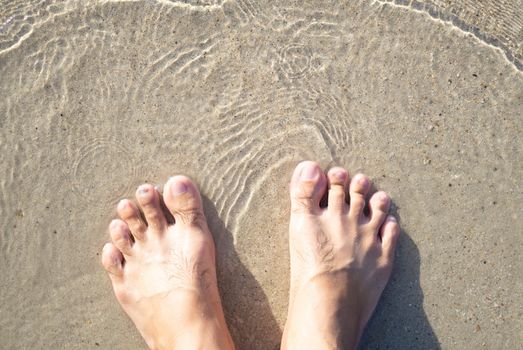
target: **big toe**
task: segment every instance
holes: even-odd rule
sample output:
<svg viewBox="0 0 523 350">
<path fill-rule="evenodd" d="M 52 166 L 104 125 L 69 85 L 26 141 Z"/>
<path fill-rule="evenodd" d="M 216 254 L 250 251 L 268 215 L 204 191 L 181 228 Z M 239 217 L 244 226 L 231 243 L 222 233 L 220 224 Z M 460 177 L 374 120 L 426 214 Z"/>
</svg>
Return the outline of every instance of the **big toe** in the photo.
<svg viewBox="0 0 523 350">
<path fill-rule="evenodd" d="M 206 225 L 200 194 L 195 184 L 188 177 L 179 175 L 170 178 L 165 185 L 163 195 L 166 206 L 175 218 L 176 224 L 189 225 L 195 225 L 201 227 Z"/>
<path fill-rule="evenodd" d="M 291 210 L 294 212 L 316 212 L 320 210 L 320 201 L 325 193 L 326 187 L 326 179 L 325 175 L 318 164 L 316 162 L 308 161 L 304 161 L 299 164 L 294 171 L 291 181 L 290 189 L 291 201 Z"/>
</svg>

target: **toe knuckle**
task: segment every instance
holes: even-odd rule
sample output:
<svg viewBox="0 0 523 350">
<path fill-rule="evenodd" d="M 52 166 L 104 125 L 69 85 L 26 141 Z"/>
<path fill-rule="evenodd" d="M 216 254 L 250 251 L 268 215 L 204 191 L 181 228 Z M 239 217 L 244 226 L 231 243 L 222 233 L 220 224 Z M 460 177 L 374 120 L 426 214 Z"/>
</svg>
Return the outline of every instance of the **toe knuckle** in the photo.
<svg viewBox="0 0 523 350">
<path fill-rule="evenodd" d="M 308 211 L 313 207 L 313 201 L 312 196 L 310 197 L 295 197 L 293 203 L 291 210 L 292 212 L 296 213 L 300 213 Z"/>
<path fill-rule="evenodd" d="M 123 233 L 119 230 L 115 231 L 112 231 L 111 233 L 111 237 L 114 242 L 118 242 L 122 240 L 123 238 Z"/>
<path fill-rule="evenodd" d="M 190 208 L 178 209 L 176 213 L 178 218 L 184 223 L 190 225 L 195 225 L 193 224 L 199 225 L 206 221 L 203 212 L 198 208 L 188 207 Z"/>
<path fill-rule="evenodd" d="M 159 212 L 161 211 L 154 210 L 150 210 L 152 211 L 147 212 L 146 217 L 148 221 L 156 223 L 161 222 L 163 219 L 163 213 Z"/>
<path fill-rule="evenodd" d="M 114 238 L 114 242 L 120 247 L 125 246 L 129 244 L 129 238 L 127 235 L 123 235 L 121 234 Z"/>
<path fill-rule="evenodd" d="M 314 197 L 314 185 L 312 184 L 304 183 L 294 192 L 293 197 L 296 201 L 311 201 Z"/>
<path fill-rule="evenodd" d="M 155 198 L 153 194 L 149 193 L 150 194 L 143 195 L 140 197 L 138 201 L 141 206 L 145 208 L 153 206 L 155 203 Z"/>
<path fill-rule="evenodd" d="M 351 196 L 350 200 L 350 204 L 349 204 L 352 211 L 357 212 L 361 211 L 365 205 L 365 200 L 361 197 Z"/>
</svg>

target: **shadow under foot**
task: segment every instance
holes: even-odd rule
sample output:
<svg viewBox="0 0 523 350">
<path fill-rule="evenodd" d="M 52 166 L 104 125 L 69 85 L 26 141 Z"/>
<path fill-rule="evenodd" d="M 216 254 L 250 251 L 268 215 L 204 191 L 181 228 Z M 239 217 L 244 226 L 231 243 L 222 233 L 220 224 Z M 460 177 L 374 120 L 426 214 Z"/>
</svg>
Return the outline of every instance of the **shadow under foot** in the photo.
<svg viewBox="0 0 523 350">
<path fill-rule="evenodd" d="M 402 232 L 399 239 L 394 267 L 391 278 L 365 331 L 359 347 L 361 349 L 421 349 L 425 350 L 440 349 L 440 344 L 428 320 L 423 308 L 423 294 L 420 284 L 420 257 L 418 248 L 412 240 L 406 233 Z"/>
<path fill-rule="evenodd" d="M 228 231 L 219 217 L 213 204 L 208 198 L 202 196 L 205 212 L 209 227 L 215 240 L 217 253 L 217 276 L 226 319 L 237 349 L 242 350 L 268 350 L 279 349 L 281 335 L 281 331 L 276 320 L 271 311 L 268 300 L 260 285 L 241 261 L 234 246 L 232 233 Z"/>
</svg>

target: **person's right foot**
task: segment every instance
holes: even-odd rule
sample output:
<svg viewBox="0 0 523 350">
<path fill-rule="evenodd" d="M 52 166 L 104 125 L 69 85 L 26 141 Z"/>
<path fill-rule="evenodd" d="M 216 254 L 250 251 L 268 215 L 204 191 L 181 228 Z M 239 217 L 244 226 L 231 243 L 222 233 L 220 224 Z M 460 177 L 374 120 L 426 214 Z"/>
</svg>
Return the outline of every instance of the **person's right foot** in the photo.
<svg viewBox="0 0 523 350">
<path fill-rule="evenodd" d="M 354 349 L 374 309 L 391 273 L 396 243 L 400 230 L 396 219 L 388 214 L 390 199 L 385 192 L 377 192 L 369 200 L 369 216 L 364 215 L 365 199 L 370 187 L 369 179 L 361 174 L 355 175 L 350 184 L 347 170 L 340 168 L 331 168 L 326 177 L 317 163 L 307 161 L 299 164 L 295 170 L 291 182 L 291 213 L 289 238 L 291 266 L 291 278 L 289 311 L 282 341 L 282 349 Z M 328 204 L 326 208 L 320 208 L 320 202 L 328 187 Z M 345 196 L 349 186 L 349 199 Z"/>
<path fill-rule="evenodd" d="M 199 193 L 194 183 L 187 177 L 177 176 L 170 179 L 165 185 L 162 199 L 158 191 L 151 185 L 146 184 L 139 187 L 136 195 L 139 206 L 128 200 L 122 200 L 116 208 L 121 219 L 113 220 L 109 228 L 112 240 L 103 247 L 102 262 L 111 279 L 115 294 L 122 307 L 132 320 L 150 348 L 155 350 L 192 349 L 234 350 L 234 346 L 226 325 L 216 279 L 215 250 L 213 238 L 207 226 Z M 163 209 L 164 204 L 175 219 L 175 223 L 168 222 Z"/>
</svg>

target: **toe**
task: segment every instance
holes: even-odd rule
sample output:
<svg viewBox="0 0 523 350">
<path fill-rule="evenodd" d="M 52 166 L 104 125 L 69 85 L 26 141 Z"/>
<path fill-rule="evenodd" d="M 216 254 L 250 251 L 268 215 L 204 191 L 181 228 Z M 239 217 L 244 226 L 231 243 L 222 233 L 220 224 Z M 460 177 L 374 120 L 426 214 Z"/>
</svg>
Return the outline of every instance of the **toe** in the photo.
<svg viewBox="0 0 523 350">
<path fill-rule="evenodd" d="M 134 203 L 127 199 L 122 199 L 119 203 L 117 207 L 117 212 L 121 219 L 125 221 L 135 239 L 139 240 L 143 240 L 145 238 L 145 234 L 147 227 L 143 221 L 141 217 L 140 211 Z"/>
<path fill-rule="evenodd" d="M 381 227 L 380 231 L 380 235 L 382 243 L 383 251 L 385 255 L 389 262 L 393 262 L 394 254 L 398 238 L 400 234 L 400 230 L 399 225 L 396 219 L 392 215 L 388 215 L 384 223 Z"/>
<path fill-rule="evenodd" d="M 139 186 L 136 192 L 136 198 L 144 214 L 145 219 L 149 228 L 150 228 L 152 233 L 158 234 L 162 232 L 166 226 L 167 222 L 162 210 L 160 203 L 160 197 L 158 191 L 152 185 L 148 184 L 144 184 Z"/>
<path fill-rule="evenodd" d="M 349 216 L 353 219 L 358 220 L 362 216 L 365 205 L 365 198 L 369 190 L 370 186 L 370 181 L 365 175 L 361 174 L 356 174 L 350 183 L 350 189 L 349 191 L 350 195 Z"/>
<path fill-rule="evenodd" d="M 382 225 L 384 221 L 387 216 L 390 206 L 390 197 L 383 191 L 376 192 L 370 199 L 369 202 L 370 215 L 369 224 L 374 227 L 377 233 L 378 228 Z"/>
<path fill-rule="evenodd" d="M 102 253 L 102 263 L 104 267 L 110 276 L 113 281 L 118 279 L 123 276 L 123 257 L 121 252 L 111 243 L 107 243 L 104 247 Z"/>
<path fill-rule="evenodd" d="M 325 192 L 326 184 L 326 178 L 320 167 L 317 163 L 309 161 L 304 161 L 297 165 L 291 180 L 291 210 L 294 212 L 305 212 L 309 213 L 318 212 L 320 209 L 320 201 Z"/>
<path fill-rule="evenodd" d="M 348 173 L 345 169 L 338 167 L 330 169 L 327 175 L 329 185 L 328 200 L 328 210 L 334 212 L 340 213 L 345 211 L 348 207 L 346 200 L 346 186 L 348 177 Z"/>
<path fill-rule="evenodd" d="M 116 248 L 121 251 L 124 255 L 129 256 L 132 252 L 132 244 L 133 244 L 129 228 L 125 222 L 119 219 L 115 219 L 110 223 L 109 228 L 110 235 L 113 243 Z"/>
<path fill-rule="evenodd" d="M 172 214 L 177 225 L 195 225 L 199 227 L 204 227 L 206 224 L 201 198 L 198 190 L 195 184 L 188 177 L 182 176 L 174 176 L 168 180 L 164 187 L 163 195 L 166 206 Z"/>
</svg>

